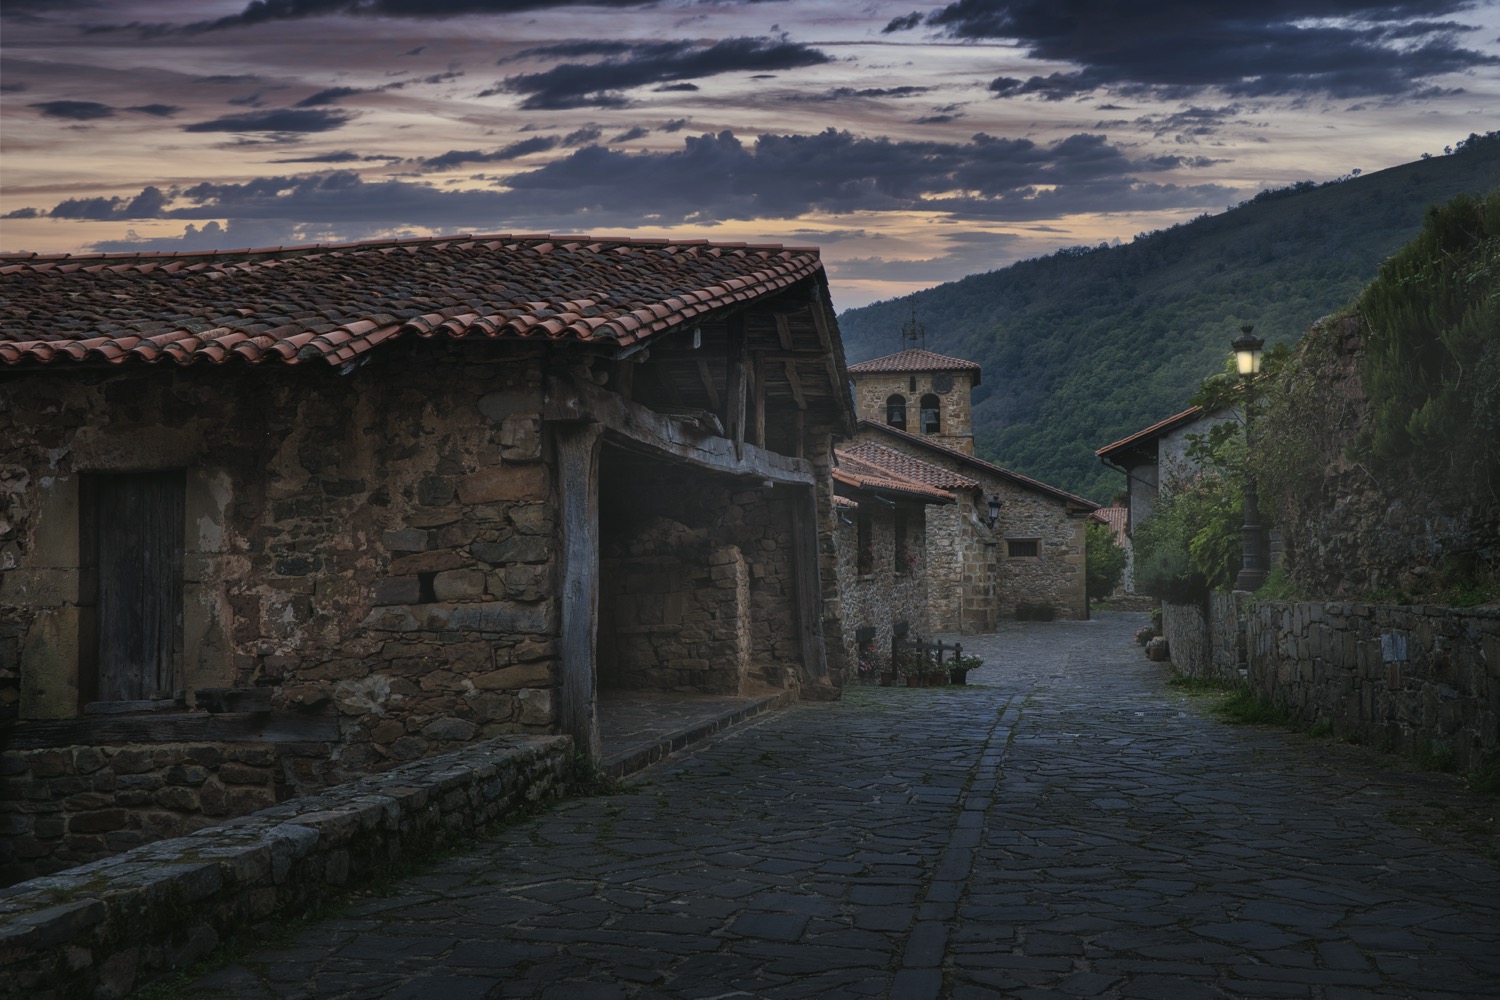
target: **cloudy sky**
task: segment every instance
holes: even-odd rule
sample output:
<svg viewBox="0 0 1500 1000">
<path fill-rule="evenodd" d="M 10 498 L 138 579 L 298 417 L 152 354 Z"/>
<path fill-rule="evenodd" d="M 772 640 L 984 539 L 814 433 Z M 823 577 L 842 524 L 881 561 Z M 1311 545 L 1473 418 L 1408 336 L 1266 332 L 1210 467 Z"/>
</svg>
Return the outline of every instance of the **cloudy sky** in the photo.
<svg viewBox="0 0 1500 1000">
<path fill-rule="evenodd" d="M 897 0 L 4 0 L 0 20 L 0 250 L 51 251 L 248 247 L 453 232 L 582 233 L 821 245 L 840 308 L 897 295 L 1066 246 L 1122 239 L 1233 205 L 1265 187 L 1391 167 L 1500 126 L 1500 4 L 1490 0 Z"/>
</svg>

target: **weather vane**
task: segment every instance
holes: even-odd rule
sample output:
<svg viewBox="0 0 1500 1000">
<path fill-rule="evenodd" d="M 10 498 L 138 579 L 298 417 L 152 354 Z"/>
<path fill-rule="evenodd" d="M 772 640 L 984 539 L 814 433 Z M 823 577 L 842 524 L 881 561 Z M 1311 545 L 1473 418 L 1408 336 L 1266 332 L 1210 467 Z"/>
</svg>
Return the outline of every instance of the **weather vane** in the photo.
<svg viewBox="0 0 1500 1000">
<path fill-rule="evenodd" d="M 916 314 L 916 296 L 910 296 L 911 303 L 911 318 L 902 328 L 901 332 L 903 349 L 918 349 L 925 348 L 925 326 L 917 321 Z"/>
</svg>

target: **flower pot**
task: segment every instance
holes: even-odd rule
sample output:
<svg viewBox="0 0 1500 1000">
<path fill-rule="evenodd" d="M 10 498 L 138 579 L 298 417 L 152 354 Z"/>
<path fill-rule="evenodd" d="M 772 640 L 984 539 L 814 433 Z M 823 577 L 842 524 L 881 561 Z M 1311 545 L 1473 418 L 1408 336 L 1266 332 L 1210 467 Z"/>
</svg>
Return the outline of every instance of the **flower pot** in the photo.
<svg viewBox="0 0 1500 1000">
<path fill-rule="evenodd" d="M 892 672 L 884 672 L 880 674 L 879 679 L 880 686 L 888 687 L 893 685 L 895 678 L 895 674 Z"/>
<path fill-rule="evenodd" d="M 908 676 L 906 679 L 906 687 L 916 687 L 920 686 L 921 680 L 919 677 L 913 676 Z"/>
<path fill-rule="evenodd" d="M 966 685 L 966 679 L 967 669 L 951 669 L 949 675 L 949 683 L 956 685 Z"/>
</svg>

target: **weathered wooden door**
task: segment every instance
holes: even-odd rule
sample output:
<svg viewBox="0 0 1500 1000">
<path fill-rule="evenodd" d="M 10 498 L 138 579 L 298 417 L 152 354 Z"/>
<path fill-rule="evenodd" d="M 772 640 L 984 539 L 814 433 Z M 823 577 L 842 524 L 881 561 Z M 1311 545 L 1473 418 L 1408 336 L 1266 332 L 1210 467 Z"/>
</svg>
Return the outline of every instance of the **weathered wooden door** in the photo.
<svg viewBox="0 0 1500 1000">
<path fill-rule="evenodd" d="M 182 639 L 185 475 L 180 471 L 101 475 L 92 481 L 93 526 L 97 557 L 97 684 L 95 697 L 100 701 L 130 701 L 169 698 L 183 686 Z"/>
</svg>

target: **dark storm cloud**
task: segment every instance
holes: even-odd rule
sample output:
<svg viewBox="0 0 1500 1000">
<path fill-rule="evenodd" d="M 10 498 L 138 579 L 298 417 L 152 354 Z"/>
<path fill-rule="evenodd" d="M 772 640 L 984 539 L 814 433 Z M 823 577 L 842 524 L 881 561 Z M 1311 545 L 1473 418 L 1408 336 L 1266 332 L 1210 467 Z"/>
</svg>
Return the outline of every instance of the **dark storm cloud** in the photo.
<svg viewBox="0 0 1500 1000">
<path fill-rule="evenodd" d="M 560 140 L 551 136 L 540 136 L 517 141 L 499 149 L 487 152 L 476 150 L 453 150 L 422 161 L 421 165 L 424 170 L 439 170 L 448 169 L 468 163 L 509 161 L 523 156 L 556 148 Z"/>
<path fill-rule="evenodd" d="M 0 84 L 0 93 L 13 93 L 24 92 L 27 88 L 27 84 L 20 82 Z"/>
<path fill-rule="evenodd" d="M 1162 0 L 1124 5 L 1114 0 L 959 0 L 925 16 L 922 23 L 961 40 L 1003 39 L 1020 43 L 1032 58 L 1075 64 L 1080 69 L 1024 79 L 997 77 L 989 86 L 999 96 L 1030 96 L 1059 100 L 1103 89 L 1182 97 L 1212 87 L 1237 96 L 1254 97 L 1321 94 L 1340 97 L 1423 95 L 1432 92 L 1430 78 L 1498 63 L 1499 58 L 1460 47 L 1455 39 L 1464 25 L 1434 19 L 1474 8 L 1475 0 L 1279 0 L 1249 8 L 1242 0 Z M 887 32 L 916 28 L 911 16 L 890 22 Z"/>
<path fill-rule="evenodd" d="M 116 112 L 114 108 L 99 102 L 71 100 L 57 100 L 34 103 L 29 106 L 37 109 L 45 116 L 77 121 L 89 121 L 112 117 Z"/>
<path fill-rule="evenodd" d="M 156 103 L 146 105 L 130 106 L 124 110 L 158 117 L 170 117 L 183 110 L 180 106 Z"/>
<path fill-rule="evenodd" d="M 513 76 L 503 81 L 502 89 L 525 95 L 523 109 L 561 109 L 585 106 L 619 106 L 625 103 L 619 92 L 643 86 L 696 79 L 732 72 L 782 70 L 831 62 L 832 58 L 816 49 L 781 38 L 739 37 L 704 45 L 687 41 L 638 43 L 597 63 L 564 63 L 542 72 Z"/>
<path fill-rule="evenodd" d="M 268 22 L 338 15 L 356 15 L 380 17 L 434 19 L 470 15 L 503 15 L 529 11 L 581 6 L 624 8 L 653 6 L 658 0 L 253 0 L 240 13 L 210 21 L 198 22 L 188 26 L 186 30 L 199 31 L 251 26 Z M 739 0 L 745 3 L 765 2 L 765 0 Z"/>
<path fill-rule="evenodd" d="M 342 98 L 367 92 L 363 88 L 347 87 L 332 87 L 317 92 L 295 103 L 292 107 L 303 108 L 338 103 Z"/>
<path fill-rule="evenodd" d="M 613 144 L 625 143 L 637 139 L 642 138 L 650 134 L 650 130 L 640 126 L 633 126 L 613 137 L 610 141 Z"/>
<path fill-rule="evenodd" d="M 312 133 L 329 131 L 342 127 L 354 117 L 349 112 L 288 109 L 274 109 L 266 111 L 227 116 L 212 120 L 181 126 L 185 132 L 253 132 Z"/>
<path fill-rule="evenodd" d="M 602 134 L 602 128 L 595 126 L 586 126 L 568 134 L 562 138 L 561 145 L 570 148 L 574 148 L 592 143 L 599 139 Z"/>
<path fill-rule="evenodd" d="M 1116 212 L 1223 205 L 1240 193 L 1214 185 L 1182 186 L 1149 182 L 1139 176 L 1172 168 L 1176 158 L 1135 159 L 1099 135 L 1079 134 L 1050 145 L 978 134 L 964 143 L 890 140 L 830 130 L 814 135 L 764 135 L 749 145 L 728 132 L 686 138 L 680 150 L 632 152 L 591 144 L 557 160 L 504 179 L 507 190 L 442 190 L 405 180 L 366 181 L 353 171 L 260 179 L 242 184 L 203 184 L 165 191 L 149 187 L 134 199 L 71 199 L 53 208 L 52 217 L 118 220 L 149 217 L 176 219 L 293 219 L 310 224 L 418 225 L 435 228 L 534 228 L 663 225 L 793 217 L 811 212 L 926 211 L 961 219 L 1028 221 L 1079 212 Z M 424 163 L 428 168 L 513 158 L 519 143 L 491 153 L 454 151 Z M 556 144 L 550 136 L 522 141 Z"/>
<path fill-rule="evenodd" d="M 671 119 L 660 127 L 661 132 L 671 134 L 681 131 L 689 126 L 689 120 L 685 118 Z"/>
<path fill-rule="evenodd" d="M 898 99 L 915 96 L 928 92 L 932 88 L 920 86 L 900 86 L 891 88 L 864 88 L 840 87 L 817 94 L 798 93 L 785 96 L 783 100 L 794 102 L 806 102 L 810 103 L 829 102 L 850 99 Z"/>
</svg>

